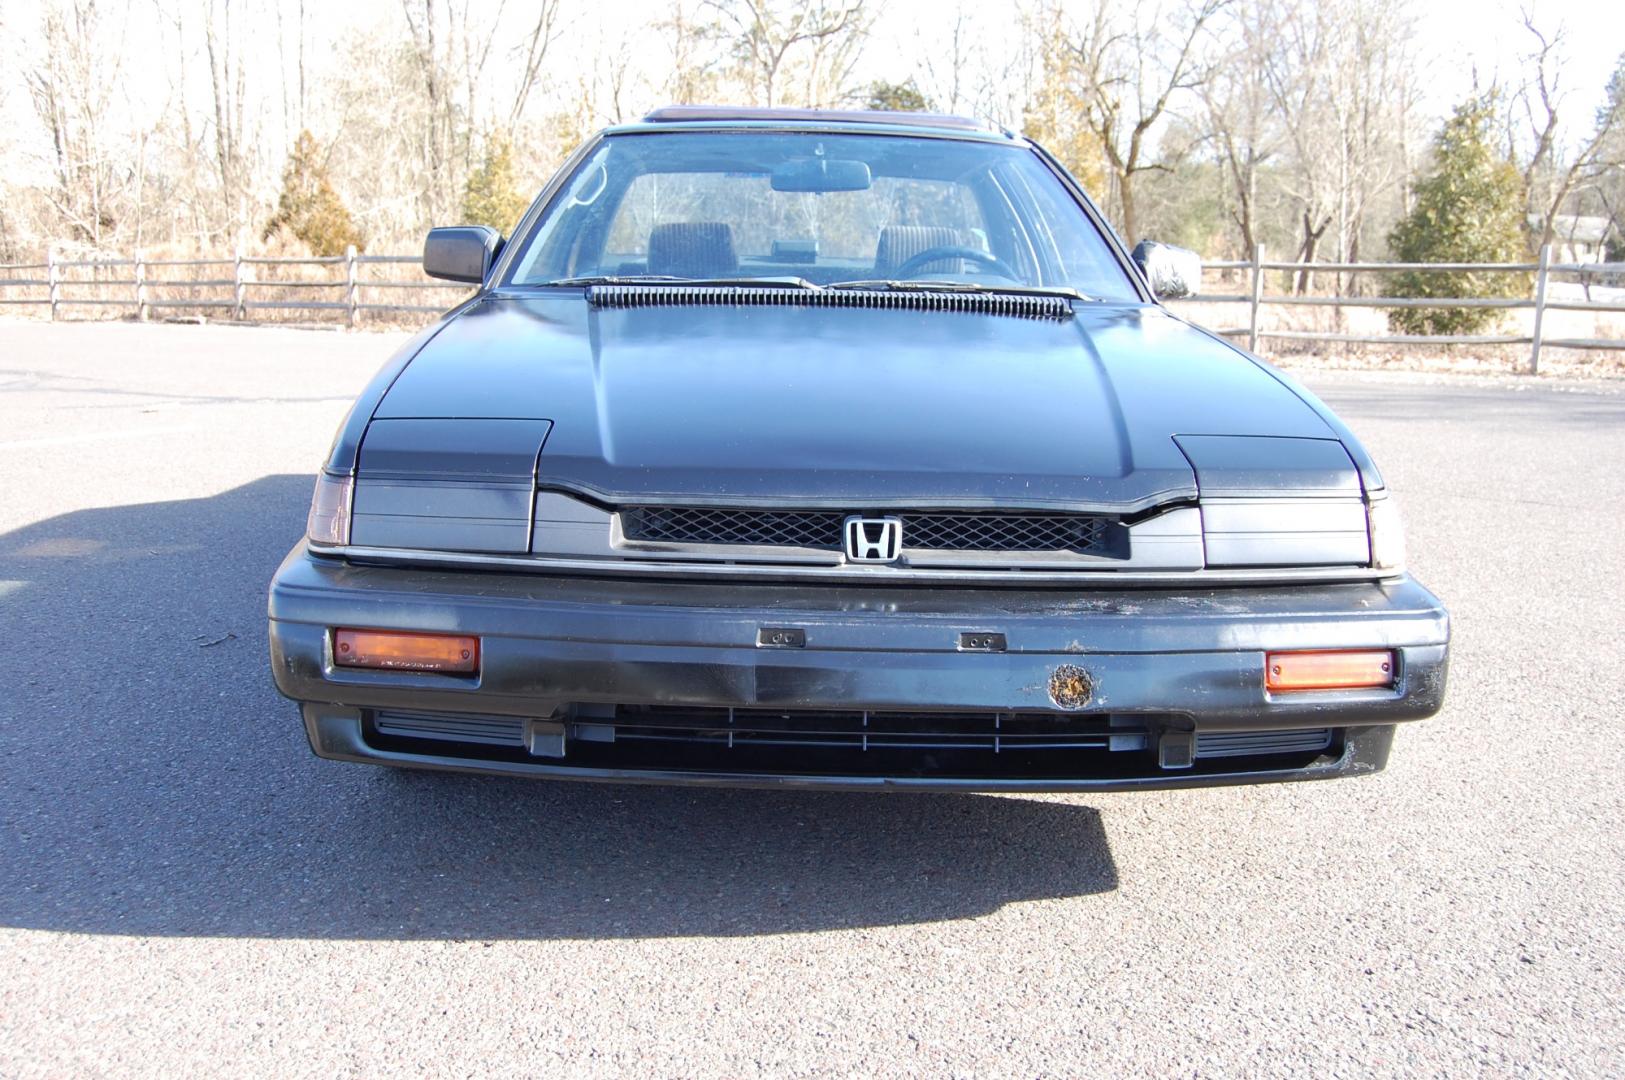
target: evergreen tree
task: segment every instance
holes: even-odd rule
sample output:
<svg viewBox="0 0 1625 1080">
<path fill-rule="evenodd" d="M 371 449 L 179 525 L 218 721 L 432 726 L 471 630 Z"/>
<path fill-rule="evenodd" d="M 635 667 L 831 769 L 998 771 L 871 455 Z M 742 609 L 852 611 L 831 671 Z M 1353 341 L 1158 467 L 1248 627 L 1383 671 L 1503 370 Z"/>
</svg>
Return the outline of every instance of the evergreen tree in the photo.
<svg viewBox="0 0 1625 1080">
<path fill-rule="evenodd" d="M 911 79 L 902 83 L 892 83 L 881 80 L 873 81 L 864 93 L 866 109 L 881 111 L 922 112 L 930 111 L 932 105 Z"/>
<path fill-rule="evenodd" d="M 462 217 L 465 224 L 487 225 L 505 234 L 516 225 L 530 202 L 519 188 L 515 173 L 511 143 L 504 137 L 496 136 L 489 139 L 481 165 L 470 174 L 465 187 Z"/>
<path fill-rule="evenodd" d="M 1401 262 L 1482 263 L 1515 262 L 1523 258 L 1523 195 L 1518 168 L 1495 150 L 1492 136 L 1495 114 L 1491 101 L 1475 98 L 1459 106 L 1435 139 L 1433 171 L 1416 185 L 1413 210 L 1392 229 L 1388 240 L 1394 254 Z M 1402 297 L 1477 298 L 1517 297 L 1528 292 L 1527 276 L 1507 273 L 1430 271 L 1395 274 L 1394 295 Z M 1388 321 L 1402 332 L 1420 334 L 1472 333 L 1493 320 L 1496 310 L 1479 308 L 1455 309 L 1410 308 L 1391 311 Z"/>
<path fill-rule="evenodd" d="M 276 232 L 286 230 L 306 244 L 314 255 L 325 257 L 345 254 L 347 247 L 354 244 L 359 251 L 364 245 L 360 231 L 331 184 L 320 146 L 307 129 L 298 136 L 283 174 L 283 187 L 275 214 L 265 229 L 264 237 L 268 239 Z"/>
</svg>

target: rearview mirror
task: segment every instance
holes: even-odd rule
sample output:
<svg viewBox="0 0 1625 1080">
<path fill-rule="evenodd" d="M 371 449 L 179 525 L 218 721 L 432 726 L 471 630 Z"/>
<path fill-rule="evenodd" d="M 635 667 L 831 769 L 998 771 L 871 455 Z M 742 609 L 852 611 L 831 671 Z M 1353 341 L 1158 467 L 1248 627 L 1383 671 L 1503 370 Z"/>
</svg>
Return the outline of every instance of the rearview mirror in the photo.
<svg viewBox="0 0 1625 1080">
<path fill-rule="evenodd" d="M 771 186 L 774 191 L 819 193 L 868 190 L 872 185 L 871 171 L 866 162 L 855 160 L 829 160 L 821 158 L 807 158 L 788 162 L 776 168 L 771 175 Z"/>
<path fill-rule="evenodd" d="M 426 238 L 422 258 L 423 271 L 429 276 L 446 280 L 478 284 L 482 283 L 503 243 L 503 239 L 497 231 L 487 226 L 457 226 L 431 229 Z"/>
<path fill-rule="evenodd" d="M 1154 295 L 1159 299 L 1180 299 L 1196 295 L 1200 288 L 1202 265 L 1200 256 L 1195 252 L 1175 246 L 1143 239 L 1133 250 L 1132 258 L 1139 267 Z"/>
</svg>

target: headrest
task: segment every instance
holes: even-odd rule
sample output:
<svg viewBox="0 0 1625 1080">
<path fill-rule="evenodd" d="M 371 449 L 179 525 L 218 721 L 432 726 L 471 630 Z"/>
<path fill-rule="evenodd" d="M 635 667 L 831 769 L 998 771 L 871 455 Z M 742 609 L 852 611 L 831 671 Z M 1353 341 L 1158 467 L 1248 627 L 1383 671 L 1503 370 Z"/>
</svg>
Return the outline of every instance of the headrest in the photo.
<svg viewBox="0 0 1625 1080">
<path fill-rule="evenodd" d="M 956 229 L 940 226 L 889 226 L 882 229 L 879 235 L 875 261 L 875 272 L 882 275 L 895 270 L 913 257 L 932 248 L 947 246 L 960 246 L 963 242 Z M 939 272 L 957 272 L 960 267 L 960 259 L 943 259 L 926 265 L 920 269 Z"/>
<path fill-rule="evenodd" d="M 648 244 L 648 273 L 652 274 L 699 278 L 724 276 L 737 270 L 738 262 L 729 226 L 720 222 L 680 222 L 656 225 L 651 231 Z"/>
</svg>

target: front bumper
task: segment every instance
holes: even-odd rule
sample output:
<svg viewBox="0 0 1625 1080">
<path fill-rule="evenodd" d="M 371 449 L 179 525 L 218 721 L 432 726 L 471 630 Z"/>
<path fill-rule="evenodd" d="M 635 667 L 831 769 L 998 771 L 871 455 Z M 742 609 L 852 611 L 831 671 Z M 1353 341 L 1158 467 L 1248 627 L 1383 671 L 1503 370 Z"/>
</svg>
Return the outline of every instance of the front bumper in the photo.
<svg viewBox="0 0 1625 1080">
<path fill-rule="evenodd" d="M 710 584 L 364 566 L 313 556 L 300 544 L 285 560 L 272 583 L 269 608 L 272 667 L 279 691 L 301 703 L 312 747 L 320 757 L 401 765 L 582 779 L 706 784 L 1021 791 L 1143 788 L 1321 778 L 1376 771 L 1384 766 L 1394 723 L 1431 716 L 1442 704 L 1447 666 L 1448 619 L 1437 599 L 1407 576 L 1380 582 L 1192 590 L 1128 589 L 1084 592 Z M 662 723 L 661 711 L 711 710 L 720 716 L 751 715 L 887 717 L 1019 718 L 1075 735 L 1080 748 L 1097 727 L 1101 749 L 1011 752 L 995 738 L 984 751 L 873 752 L 868 741 L 844 753 L 821 744 L 737 754 L 731 735 L 711 748 L 604 741 L 619 706 L 638 710 L 644 722 Z M 453 632 L 482 638 L 482 671 L 473 678 L 335 668 L 330 655 L 330 629 L 338 626 Z M 1393 648 L 1400 662 L 1394 688 L 1270 696 L 1263 686 L 1264 653 L 1271 649 Z M 386 734 L 380 716 L 442 717 L 449 731 L 464 717 L 545 736 L 518 747 Z M 1324 746 L 1281 753 L 1202 755 L 1203 736 L 1326 731 Z"/>
</svg>

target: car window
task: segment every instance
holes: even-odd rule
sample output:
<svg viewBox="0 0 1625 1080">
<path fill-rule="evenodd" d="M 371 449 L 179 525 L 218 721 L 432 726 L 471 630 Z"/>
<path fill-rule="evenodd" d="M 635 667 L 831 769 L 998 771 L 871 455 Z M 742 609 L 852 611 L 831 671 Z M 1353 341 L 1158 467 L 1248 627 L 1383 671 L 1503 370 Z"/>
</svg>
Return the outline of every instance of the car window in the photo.
<svg viewBox="0 0 1625 1080">
<path fill-rule="evenodd" d="M 653 275 L 666 278 L 731 279 L 795 276 L 823 284 L 875 279 L 1066 287 L 1103 299 L 1139 299 L 1127 273 L 1087 214 L 1040 157 L 1024 144 L 875 134 L 736 130 L 630 133 L 607 136 L 579 167 L 525 237 L 504 283 L 527 286 L 575 277 Z"/>
</svg>

